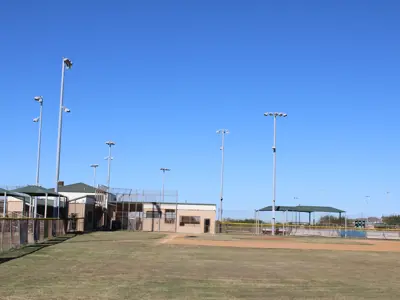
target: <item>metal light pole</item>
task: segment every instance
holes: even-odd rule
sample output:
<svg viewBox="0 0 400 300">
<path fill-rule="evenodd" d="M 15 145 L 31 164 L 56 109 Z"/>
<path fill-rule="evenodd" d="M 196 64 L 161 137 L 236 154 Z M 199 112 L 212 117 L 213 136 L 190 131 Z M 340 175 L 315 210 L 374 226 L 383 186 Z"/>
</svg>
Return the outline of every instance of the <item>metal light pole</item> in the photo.
<svg viewBox="0 0 400 300">
<path fill-rule="evenodd" d="M 276 123 L 277 117 L 287 117 L 287 113 L 270 112 L 266 112 L 268 113 L 264 113 L 264 116 L 272 116 L 274 119 L 274 126 L 273 145 L 272 149 L 273 153 L 273 191 L 272 210 L 272 235 L 275 235 L 275 212 L 276 192 Z"/>
<path fill-rule="evenodd" d="M 365 196 L 365 200 L 367 205 L 369 204 L 370 196 L 366 195 L 368 196 Z M 369 222 L 369 217 L 367 212 L 367 222 Z"/>
<path fill-rule="evenodd" d="M 222 233 L 223 212 L 223 196 L 224 176 L 224 148 L 225 134 L 229 134 L 230 133 L 229 130 L 225 129 L 219 129 L 221 130 L 217 130 L 216 133 L 221 135 L 222 137 L 222 143 L 220 149 L 222 151 L 221 170 L 221 177 L 220 194 L 220 198 L 219 217 L 219 232 Z"/>
<path fill-rule="evenodd" d="M 39 117 L 38 117 L 32 120 L 36 123 L 39 122 L 39 128 L 38 141 L 37 160 L 36 180 L 36 185 L 39 186 L 40 166 L 41 145 L 42 125 L 42 121 L 43 101 L 43 97 L 41 96 L 38 96 L 34 97 L 35 102 L 36 100 L 40 105 L 40 112 Z"/>
<path fill-rule="evenodd" d="M 108 160 L 108 169 L 107 182 L 107 186 L 108 194 L 106 200 L 106 210 L 108 207 L 108 199 L 110 191 L 110 185 L 111 167 L 111 160 L 113 160 L 113 158 L 111 155 L 111 149 L 115 144 L 115 142 L 111 141 L 107 141 L 106 144 L 108 145 L 109 149 L 109 155 L 104 159 Z"/>
<path fill-rule="evenodd" d="M 93 187 L 97 188 L 96 187 L 96 170 L 99 165 L 100 164 L 93 164 L 89 166 L 92 167 L 94 171 L 93 183 Z"/>
<path fill-rule="evenodd" d="M 165 202 L 165 192 L 164 188 L 165 184 L 165 172 L 171 171 L 170 169 L 166 168 L 161 168 L 159 169 L 163 172 L 162 179 L 162 201 Z"/>
<path fill-rule="evenodd" d="M 65 67 L 68 69 L 72 68 L 72 62 L 67 58 L 63 58 L 62 61 L 61 87 L 60 92 L 60 105 L 59 109 L 58 132 L 57 152 L 56 157 L 56 181 L 55 192 L 58 193 L 59 182 L 60 166 L 61 145 L 62 131 L 62 122 L 63 112 L 69 113 L 70 111 L 68 108 L 64 107 L 63 103 L 64 91 L 64 79 Z M 59 216 L 59 197 L 57 200 L 57 219 Z"/>
<path fill-rule="evenodd" d="M 300 222 L 300 213 L 299 211 L 297 215 L 297 212 L 295 212 L 296 218 L 295 216 L 296 223 L 300 223 L 298 222 L 297 221 L 298 219 Z M 292 198 L 296 201 L 297 200 L 299 200 L 299 198 L 295 196 L 295 197 Z"/>
</svg>

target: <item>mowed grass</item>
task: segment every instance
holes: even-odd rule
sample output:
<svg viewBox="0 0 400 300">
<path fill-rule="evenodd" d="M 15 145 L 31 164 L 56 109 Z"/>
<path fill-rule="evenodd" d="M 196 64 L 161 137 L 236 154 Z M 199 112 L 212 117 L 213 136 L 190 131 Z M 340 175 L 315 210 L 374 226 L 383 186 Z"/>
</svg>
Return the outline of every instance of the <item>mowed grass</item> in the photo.
<svg viewBox="0 0 400 300">
<path fill-rule="evenodd" d="M 73 238 L 59 244 L 47 247 L 20 258 L 0 264 L 0 299 L 179 299 L 370 299 L 400 299 L 400 262 L 398 253 L 294 250 L 258 249 L 188 246 L 161 244 L 162 234 L 134 232 L 98 232 Z"/>
</svg>

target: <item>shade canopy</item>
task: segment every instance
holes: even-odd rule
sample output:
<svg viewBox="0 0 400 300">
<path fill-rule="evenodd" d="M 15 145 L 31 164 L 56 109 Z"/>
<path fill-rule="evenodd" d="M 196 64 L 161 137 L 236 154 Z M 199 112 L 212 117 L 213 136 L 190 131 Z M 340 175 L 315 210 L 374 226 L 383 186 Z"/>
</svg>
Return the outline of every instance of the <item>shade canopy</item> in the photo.
<svg viewBox="0 0 400 300">
<path fill-rule="evenodd" d="M 28 198 L 31 197 L 27 194 L 22 193 L 13 191 L 10 191 L 0 188 L 0 196 L 5 196 L 3 195 L 17 198 Z"/>
<path fill-rule="evenodd" d="M 57 193 L 44 188 L 40 186 L 29 185 L 24 187 L 23 187 L 10 191 L 13 192 L 22 193 L 26 194 L 30 196 L 35 196 L 35 197 L 39 196 L 45 197 L 43 196 L 55 197 L 62 196 Z"/>
<path fill-rule="evenodd" d="M 323 206 L 305 206 L 299 205 L 297 206 L 277 206 L 275 207 L 275 211 L 281 211 L 300 212 L 304 212 L 308 213 L 315 212 L 338 213 L 344 213 L 345 211 L 333 207 Z M 268 206 L 257 210 L 260 211 L 272 211 L 272 206 Z"/>
</svg>

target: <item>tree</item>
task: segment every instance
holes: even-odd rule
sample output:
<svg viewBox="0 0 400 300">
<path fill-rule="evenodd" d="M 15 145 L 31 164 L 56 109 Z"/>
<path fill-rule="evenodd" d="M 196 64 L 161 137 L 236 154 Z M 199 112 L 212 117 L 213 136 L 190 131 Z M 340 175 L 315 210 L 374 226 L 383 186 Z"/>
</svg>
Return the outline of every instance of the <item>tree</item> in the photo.
<svg viewBox="0 0 400 300">
<path fill-rule="evenodd" d="M 400 215 L 390 215 L 388 216 L 383 216 L 382 218 L 382 222 L 388 225 L 400 225 Z"/>
<path fill-rule="evenodd" d="M 230 218 L 226 218 L 225 217 L 224 222 L 233 223 L 254 223 L 252 224 L 256 223 L 255 219 L 238 219 Z M 258 220 L 259 223 L 265 223 L 261 220 Z"/>
<path fill-rule="evenodd" d="M 344 223 L 344 219 L 343 217 L 339 219 L 339 217 L 327 215 L 323 216 L 321 216 L 317 224 L 318 225 L 329 225 L 327 224 L 336 225 L 343 225 Z"/>
</svg>

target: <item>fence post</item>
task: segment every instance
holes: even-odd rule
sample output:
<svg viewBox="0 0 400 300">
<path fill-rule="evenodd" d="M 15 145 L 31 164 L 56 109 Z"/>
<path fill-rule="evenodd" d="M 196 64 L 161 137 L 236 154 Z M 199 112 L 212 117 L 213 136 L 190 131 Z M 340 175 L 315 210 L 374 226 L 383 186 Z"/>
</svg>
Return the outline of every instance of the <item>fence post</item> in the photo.
<svg viewBox="0 0 400 300">
<path fill-rule="evenodd" d="M 10 220 L 10 235 L 9 244 L 10 248 L 9 249 L 13 248 L 12 247 L 12 221 L 10 218 L 9 222 Z"/>
<path fill-rule="evenodd" d="M 1 225 L 2 227 L 0 241 L 0 252 L 3 252 L 3 248 L 4 232 L 4 219 L 2 219 L 2 225 Z"/>
</svg>

